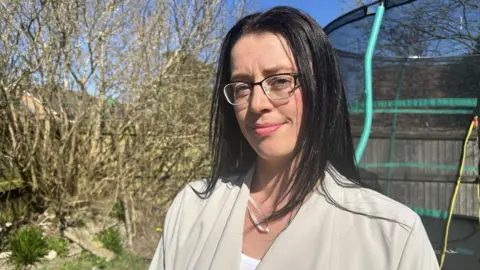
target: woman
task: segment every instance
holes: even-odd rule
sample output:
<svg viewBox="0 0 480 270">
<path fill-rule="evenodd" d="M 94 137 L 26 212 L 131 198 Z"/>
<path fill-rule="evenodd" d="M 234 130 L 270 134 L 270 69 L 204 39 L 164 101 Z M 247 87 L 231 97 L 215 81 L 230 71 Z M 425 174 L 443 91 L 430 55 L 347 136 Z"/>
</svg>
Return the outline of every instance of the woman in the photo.
<svg viewBox="0 0 480 270">
<path fill-rule="evenodd" d="M 438 269 L 436 257 L 419 217 L 408 208 L 366 187 L 360 180 L 356 169 L 345 94 L 335 53 L 321 27 L 309 16 L 289 7 L 276 7 L 265 12 L 250 15 L 240 20 L 227 34 L 221 49 L 211 111 L 211 139 L 214 168 L 209 180 L 192 182 L 177 195 L 167 214 L 163 234 L 149 269 L 327 269 L 331 270 L 360 269 L 386 269 L 425 270 Z"/>
</svg>

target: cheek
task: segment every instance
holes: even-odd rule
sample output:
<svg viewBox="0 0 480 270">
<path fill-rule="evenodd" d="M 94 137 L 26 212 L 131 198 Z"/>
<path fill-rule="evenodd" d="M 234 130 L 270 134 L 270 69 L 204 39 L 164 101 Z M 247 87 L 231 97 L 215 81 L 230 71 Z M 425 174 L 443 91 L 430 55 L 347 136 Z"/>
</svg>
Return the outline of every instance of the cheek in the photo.
<svg viewBox="0 0 480 270">
<path fill-rule="evenodd" d="M 297 128 L 298 129 L 300 129 L 301 121 L 302 123 L 303 111 L 303 100 L 302 96 L 301 91 L 296 91 L 295 96 L 294 94 L 295 100 L 295 107 L 296 107 L 295 111 L 296 115 L 295 120 Z"/>
<path fill-rule="evenodd" d="M 239 126 L 243 134 L 245 132 L 244 127 L 245 129 L 246 112 L 246 110 L 240 110 L 236 109 L 235 111 L 235 115 Z"/>
</svg>

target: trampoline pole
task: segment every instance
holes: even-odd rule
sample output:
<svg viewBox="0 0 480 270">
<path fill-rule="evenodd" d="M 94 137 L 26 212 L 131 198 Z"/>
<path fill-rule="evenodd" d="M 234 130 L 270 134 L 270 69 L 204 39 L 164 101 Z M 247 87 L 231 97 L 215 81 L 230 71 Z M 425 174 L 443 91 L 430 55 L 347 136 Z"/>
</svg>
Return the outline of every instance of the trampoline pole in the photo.
<svg viewBox="0 0 480 270">
<path fill-rule="evenodd" d="M 392 121 L 392 125 L 390 134 L 389 157 L 388 163 L 393 162 L 395 149 L 395 140 L 396 130 L 398 111 L 398 101 L 400 93 L 399 93 L 403 83 L 403 80 L 408 59 L 406 59 L 402 66 L 399 77 L 397 85 L 395 89 L 394 112 Z M 387 169 L 386 196 L 390 197 L 391 185 L 391 181 L 392 167 L 388 167 Z"/>
<path fill-rule="evenodd" d="M 475 115 L 474 124 L 475 128 L 477 132 L 477 146 L 480 154 L 480 125 L 479 121 L 480 113 L 480 81 L 479 83 L 479 87 L 478 91 L 477 102 L 474 115 Z M 478 209 L 478 221 L 480 226 L 480 160 L 479 158 L 477 169 L 476 183 L 477 189 Z"/>
<path fill-rule="evenodd" d="M 365 69 L 365 110 L 364 112 L 365 116 L 364 125 L 358 146 L 357 146 L 355 155 L 357 164 L 359 164 L 362 157 L 368 141 L 370 134 L 371 130 L 372 118 L 373 104 L 372 83 L 372 63 L 373 55 L 384 13 L 385 9 L 383 1 L 382 0 L 377 8 L 373 25 L 371 34 L 369 40 L 365 55 L 364 67 Z"/>
<path fill-rule="evenodd" d="M 476 124 L 478 120 L 478 118 L 475 114 L 469 126 L 465 139 L 463 143 L 461 159 L 460 166 L 457 179 L 452 196 L 449 209 L 447 221 L 445 229 L 444 241 L 442 249 L 440 256 L 440 268 L 442 270 L 445 259 L 448 242 L 450 227 L 453 214 L 455 208 L 455 204 L 458 194 L 461 183 L 463 173 L 466 160 L 466 155 L 469 139 Z"/>
</svg>

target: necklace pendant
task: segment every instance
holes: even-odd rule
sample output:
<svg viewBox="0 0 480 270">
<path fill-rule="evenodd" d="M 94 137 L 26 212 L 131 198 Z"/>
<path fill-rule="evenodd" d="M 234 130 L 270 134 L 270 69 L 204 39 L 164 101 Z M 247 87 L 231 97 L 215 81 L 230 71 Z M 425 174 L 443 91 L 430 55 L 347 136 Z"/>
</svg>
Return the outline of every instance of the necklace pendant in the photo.
<svg viewBox="0 0 480 270">
<path fill-rule="evenodd" d="M 257 221 L 254 221 L 254 223 L 258 230 L 262 232 L 263 233 L 269 233 L 270 231 L 270 227 L 269 229 L 268 223 L 264 222 L 266 223 L 266 226 L 265 227 L 260 224 L 262 223 L 257 223 Z"/>
<path fill-rule="evenodd" d="M 267 221 L 265 221 L 265 217 L 264 215 L 253 199 L 250 196 L 249 201 L 253 206 L 254 206 L 256 210 L 261 216 L 261 218 L 264 220 L 261 222 L 260 223 L 251 209 L 250 210 L 250 205 L 247 204 L 247 209 L 250 216 L 255 226 L 260 232 L 265 233 L 269 233 L 270 231 L 270 229 Z M 261 223 L 265 223 L 265 229 L 261 224 Z"/>
</svg>

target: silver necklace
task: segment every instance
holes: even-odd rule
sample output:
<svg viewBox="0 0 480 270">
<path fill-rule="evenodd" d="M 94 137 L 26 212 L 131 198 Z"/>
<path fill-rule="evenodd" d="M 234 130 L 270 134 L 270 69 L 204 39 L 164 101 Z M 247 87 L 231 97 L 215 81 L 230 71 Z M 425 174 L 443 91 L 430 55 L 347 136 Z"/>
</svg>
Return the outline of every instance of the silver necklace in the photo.
<svg viewBox="0 0 480 270">
<path fill-rule="evenodd" d="M 265 216 L 256 203 L 250 195 L 249 194 L 249 199 L 250 204 L 249 204 L 247 202 L 247 207 L 250 217 L 254 223 L 254 224 L 261 232 L 265 233 L 269 233 L 270 231 L 268 223 L 265 219 Z M 254 206 L 256 211 L 260 214 L 262 222 L 259 222 L 257 218 L 250 207 L 250 205 L 251 204 Z M 260 224 L 265 223 L 266 226 L 264 227 Z"/>
</svg>

